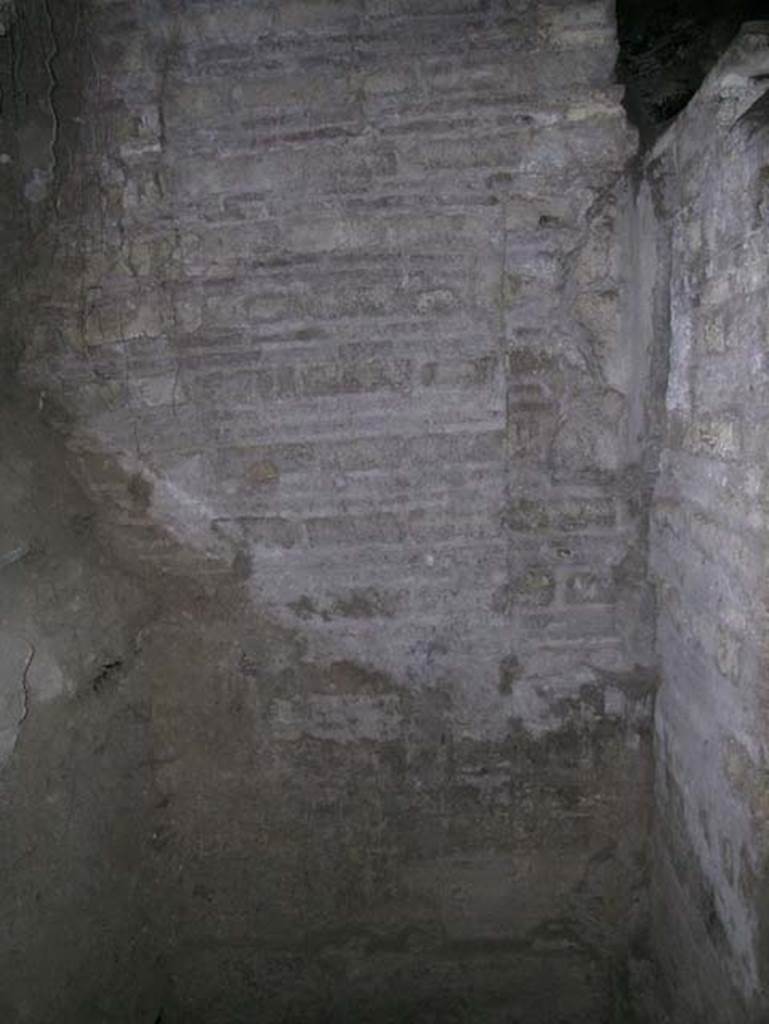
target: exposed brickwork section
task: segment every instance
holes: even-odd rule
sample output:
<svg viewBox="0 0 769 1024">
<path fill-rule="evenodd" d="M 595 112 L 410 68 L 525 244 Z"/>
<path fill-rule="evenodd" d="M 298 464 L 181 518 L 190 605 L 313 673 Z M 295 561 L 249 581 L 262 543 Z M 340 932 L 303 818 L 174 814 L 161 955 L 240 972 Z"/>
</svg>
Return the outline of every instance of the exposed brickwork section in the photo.
<svg viewBox="0 0 769 1024">
<path fill-rule="evenodd" d="M 643 919 L 642 882 L 648 784 L 644 763 L 653 678 L 637 666 L 649 658 L 650 605 L 644 603 L 644 501 L 631 422 L 637 391 L 631 340 L 620 330 L 622 174 L 634 146 L 613 78 L 616 50 L 611 2 L 304 0 L 289 3 L 114 1 L 94 4 L 86 30 L 90 80 L 78 172 L 66 178 L 49 250 L 18 290 L 14 319 L 28 335 L 23 376 L 65 431 L 118 544 L 145 573 L 192 575 L 222 589 L 195 601 L 164 588 L 166 616 L 146 633 L 140 668 L 153 680 L 151 727 L 159 806 L 152 892 L 184 1020 L 309 1019 L 333 976 L 334 997 L 388 1004 L 405 987 L 403 1020 L 443 992 L 453 1005 L 478 990 L 477 1021 L 607 1018 L 629 941 Z M 381 1007 L 348 1016 L 390 1020 Z"/>
<path fill-rule="evenodd" d="M 44 299 L 27 368 L 77 413 L 82 444 L 113 453 L 148 479 L 157 516 L 204 547 L 225 535 L 248 558 L 259 603 L 286 619 L 304 598 L 328 607 L 364 587 L 388 586 L 400 604 L 372 636 L 351 632 L 344 617 L 327 616 L 311 628 L 319 650 L 342 650 L 402 674 L 412 668 L 413 650 L 438 629 L 449 654 L 477 662 L 471 676 L 460 669 L 468 729 L 500 735 L 542 686 L 540 624 L 510 626 L 516 583 L 536 563 L 550 573 L 612 572 L 636 542 L 636 520 L 624 501 L 627 366 L 618 329 L 616 203 L 612 188 L 632 147 L 612 75 L 615 47 L 609 4 L 437 4 L 419 11 L 388 3 L 246 5 L 191 3 L 175 16 L 113 3 L 103 5 L 92 33 L 93 48 L 111 74 L 101 78 L 91 114 L 103 145 L 84 168 L 93 183 L 80 230 L 80 261 L 61 263 L 69 288 L 58 297 L 47 336 Z M 615 670 L 633 667 L 616 615 L 622 587 L 553 592 L 559 636 L 552 639 L 554 666 L 563 664 L 563 645 L 581 644 L 580 663 Z M 536 650 L 540 664 L 504 702 L 493 685 L 499 662 L 514 653 L 525 665 Z M 556 699 L 574 690 L 573 672 L 546 671 Z M 596 604 L 602 627 L 585 630 L 574 604 Z"/>
<path fill-rule="evenodd" d="M 671 980 L 675 1020 L 765 1021 L 767 965 L 765 937 L 769 932 L 765 893 L 769 859 L 766 825 L 769 718 L 766 699 L 767 437 L 766 336 L 768 232 L 764 206 L 769 143 L 761 98 L 769 65 L 766 25 L 745 28 L 674 128 L 661 141 L 647 163 L 646 217 L 656 200 L 657 290 L 668 290 L 660 276 L 670 262 L 669 311 L 656 329 L 671 331 L 666 430 L 653 516 L 653 566 L 660 588 L 659 644 L 663 675 L 657 714 L 657 822 L 655 903 L 660 954 Z"/>
</svg>

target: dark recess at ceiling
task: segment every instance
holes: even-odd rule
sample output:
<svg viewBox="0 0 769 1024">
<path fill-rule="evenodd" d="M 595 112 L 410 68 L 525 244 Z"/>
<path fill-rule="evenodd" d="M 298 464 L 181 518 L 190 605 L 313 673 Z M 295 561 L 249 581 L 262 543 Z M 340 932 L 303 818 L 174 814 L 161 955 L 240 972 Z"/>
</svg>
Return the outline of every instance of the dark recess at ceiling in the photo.
<svg viewBox="0 0 769 1024">
<path fill-rule="evenodd" d="M 627 86 L 626 105 L 629 115 L 647 142 L 655 137 L 664 126 L 684 108 L 709 70 L 724 51 L 743 21 L 769 19 L 769 0 L 617 0 L 617 11 L 620 47 L 618 78 Z"/>
</svg>

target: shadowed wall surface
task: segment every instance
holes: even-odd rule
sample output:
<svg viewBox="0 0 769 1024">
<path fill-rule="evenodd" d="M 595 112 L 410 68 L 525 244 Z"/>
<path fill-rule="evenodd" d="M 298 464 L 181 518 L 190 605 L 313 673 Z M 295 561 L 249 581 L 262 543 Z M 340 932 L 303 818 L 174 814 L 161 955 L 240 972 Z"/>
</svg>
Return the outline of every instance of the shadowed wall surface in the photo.
<svg viewBox="0 0 769 1024">
<path fill-rule="evenodd" d="M 756 369 L 760 291 L 728 321 L 747 349 L 728 347 L 725 280 L 752 297 L 762 228 L 761 111 L 757 78 L 722 64 L 675 127 L 641 163 L 615 80 L 616 32 L 612 4 L 511 0 L 296 0 L 73 3 L 0 5 L 2 225 L 16 241 L 2 260 L 3 371 L 17 396 L 2 409 L 0 728 L 4 868 L 1 1008 L 11 1022 L 445 1021 L 511 1024 L 696 1020 L 710 1006 L 730 1023 L 756 1001 L 761 979 L 762 727 L 742 731 L 740 715 L 759 714 L 760 636 L 750 615 L 762 596 L 763 521 L 755 518 L 761 429 L 742 387 Z M 725 720 L 712 663 L 698 661 L 699 641 L 752 680 Z M 650 875 L 654 929 L 677 999 L 655 1004 L 647 914 Z M 744 499 L 745 518 L 718 533 L 716 474 Z M 739 817 L 745 884 L 714 858 Z M 653 870 L 647 849 L 657 775 Z"/>
<path fill-rule="evenodd" d="M 38 238 L 34 261 L 7 292 L 5 311 L 23 350 L 21 376 L 66 438 L 78 473 L 99 509 L 98 528 L 134 573 L 150 578 L 164 610 L 134 636 L 134 677 L 148 690 L 147 759 L 158 807 L 149 838 L 157 864 L 141 879 L 183 1019 L 308 1018 L 362 1004 L 384 1019 L 440 1001 L 461 1019 L 539 1019 L 546 1005 L 563 1019 L 604 1018 L 623 983 L 627 942 L 642 926 L 651 676 L 638 451 L 628 426 L 635 384 L 619 328 L 617 225 L 624 190 L 614 189 L 633 146 L 613 76 L 616 33 L 608 4 L 440 3 L 413 8 L 395 3 L 228 4 L 94 4 L 65 26 L 47 18 L 38 166 L 11 164 Z M 63 79 L 53 41 L 79 74 L 77 121 L 58 109 Z"/>
<path fill-rule="evenodd" d="M 656 803 L 653 894 L 656 944 L 672 981 L 674 1020 L 765 1021 L 768 1010 L 766 873 L 767 863 L 766 537 L 767 427 L 766 377 L 767 231 L 767 75 L 769 71 L 769 33 L 765 22 L 746 25 L 679 120 L 648 157 L 646 183 L 639 198 L 652 246 L 657 246 L 656 291 L 667 296 L 667 314 L 657 320 L 654 331 L 669 334 L 669 365 L 664 438 L 652 519 L 652 564 L 660 599 L 658 640 L 663 680 L 656 711 Z"/>
</svg>

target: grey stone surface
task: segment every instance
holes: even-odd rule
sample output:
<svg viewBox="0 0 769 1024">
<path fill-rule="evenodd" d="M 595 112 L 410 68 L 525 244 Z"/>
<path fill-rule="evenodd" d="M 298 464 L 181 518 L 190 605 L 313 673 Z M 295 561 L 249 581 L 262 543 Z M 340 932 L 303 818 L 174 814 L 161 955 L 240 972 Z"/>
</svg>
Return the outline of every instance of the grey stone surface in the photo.
<svg viewBox="0 0 769 1024">
<path fill-rule="evenodd" d="M 153 598 L 130 677 L 146 694 L 145 751 L 153 795 L 143 840 L 152 849 L 135 885 L 162 962 L 164 1020 L 343 1019 L 606 1020 L 626 986 L 628 943 L 643 927 L 652 672 L 643 608 L 644 508 L 634 492 L 638 458 L 627 429 L 638 386 L 620 323 L 619 229 L 628 193 L 618 181 L 635 145 L 611 74 L 617 50 L 610 3 L 300 3 L 145 3 L 92 4 L 78 32 L 60 28 L 61 58 L 42 53 L 41 160 L 17 132 L 7 174 L 38 236 L 3 295 L 4 317 L 22 343 L 20 377 L 44 416 L 62 432 L 97 511 L 98 534 Z M 19 694 L 21 648 L 13 650 L 8 719 L 22 742 L 31 723 Z M 64 63 L 71 69 L 72 109 L 60 108 Z M 76 699 L 62 668 L 63 700 Z"/>
<path fill-rule="evenodd" d="M 19 105 L 0 130 L 2 222 L 15 241 L 2 260 L 3 375 L 27 396 L 0 416 L 0 761 L 2 916 L 0 1011 L 11 1022 L 305 1021 L 626 1022 L 641 1018 L 637 996 L 651 985 L 646 924 L 650 872 L 656 949 L 673 995 L 647 1017 L 679 1023 L 762 1021 L 767 955 L 765 615 L 765 212 L 764 30 L 746 30 L 654 152 L 629 169 L 635 145 L 612 74 L 616 55 L 612 4 L 506 0 L 298 0 L 286 3 L 106 1 L 85 7 L 31 3 L 12 26 L 20 64 L 0 36 L 0 85 Z M 647 845 L 656 772 L 653 870 Z M 651 743 L 658 656 L 663 678 Z"/>
<path fill-rule="evenodd" d="M 655 940 L 670 982 L 672 1020 L 763 1021 L 769 1012 L 766 897 L 767 858 L 766 573 L 766 391 L 767 225 L 761 204 L 768 157 L 766 119 L 761 111 L 769 62 L 769 30 L 764 23 L 746 26 L 683 115 L 649 155 L 637 213 L 647 237 L 641 288 L 657 295 L 657 313 L 645 325 L 658 346 L 669 339 L 669 369 L 664 436 L 652 518 L 652 566 L 659 594 L 658 642 L 663 680 L 656 711 L 656 803 L 653 893 Z"/>
<path fill-rule="evenodd" d="M 300 620 L 313 657 L 358 659 L 405 682 L 414 675 L 434 685 L 450 665 L 458 725 L 469 737 L 503 739 L 511 719 L 558 723 L 551 709 L 609 673 L 631 671 L 639 653 L 628 651 L 618 614 L 634 581 L 574 592 L 568 579 L 597 572 L 619 576 L 641 528 L 627 488 L 629 364 L 618 326 L 617 198 L 611 190 L 634 146 L 613 80 L 614 32 L 608 4 L 440 4 L 416 11 L 388 4 L 233 4 L 168 10 L 148 4 L 131 14 L 109 4 L 94 16 L 90 49 L 110 66 L 85 109 L 95 139 L 80 155 L 82 250 L 60 259 L 54 304 L 48 267 L 36 293 L 34 334 L 25 357 L 25 378 L 68 409 L 72 444 L 107 457 L 144 481 L 151 516 L 194 547 L 249 564 L 253 601 L 292 629 L 299 608 L 326 608 Z M 371 587 L 390 594 L 387 616 L 333 614 Z M 539 612 L 515 588 L 538 571 L 552 579 L 552 600 Z M 517 685 L 505 698 L 496 687 L 500 664 L 514 653 L 523 667 Z"/>
</svg>

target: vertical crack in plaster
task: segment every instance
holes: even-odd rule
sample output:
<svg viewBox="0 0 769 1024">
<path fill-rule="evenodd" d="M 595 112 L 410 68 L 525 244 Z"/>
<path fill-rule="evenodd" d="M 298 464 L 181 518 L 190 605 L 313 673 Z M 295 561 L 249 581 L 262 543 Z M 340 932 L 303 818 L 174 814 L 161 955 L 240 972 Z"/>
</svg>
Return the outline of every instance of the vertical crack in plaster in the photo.
<svg viewBox="0 0 769 1024">
<path fill-rule="evenodd" d="M 22 694 L 22 712 L 18 722 L 19 727 L 23 725 L 27 718 L 31 707 L 31 697 L 29 688 L 28 677 L 30 669 L 36 654 L 36 650 L 33 644 L 29 641 L 24 639 L 30 649 L 22 671 L 20 683 Z"/>
<path fill-rule="evenodd" d="M 59 47 L 50 6 L 50 0 L 44 0 L 43 7 L 47 26 L 49 47 L 45 55 L 45 64 L 49 83 L 47 91 L 47 102 L 51 119 L 51 135 L 49 144 L 50 158 L 49 168 L 52 182 L 55 182 L 57 170 L 57 158 L 56 154 L 60 131 L 59 120 L 55 105 L 54 96 L 58 86 L 58 82 L 53 65 L 59 54 Z"/>
</svg>

